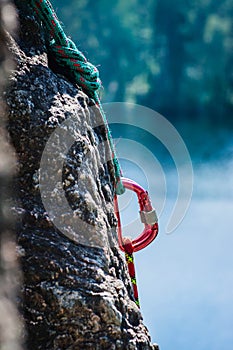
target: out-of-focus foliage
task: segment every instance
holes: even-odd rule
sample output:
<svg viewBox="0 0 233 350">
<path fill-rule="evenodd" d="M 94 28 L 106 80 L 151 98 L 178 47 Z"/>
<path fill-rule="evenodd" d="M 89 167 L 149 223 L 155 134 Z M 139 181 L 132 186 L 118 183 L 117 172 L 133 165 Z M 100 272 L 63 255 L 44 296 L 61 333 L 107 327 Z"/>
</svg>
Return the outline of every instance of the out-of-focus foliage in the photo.
<svg viewBox="0 0 233 350">
<path fill-rule="evenodd" d="M 98 66 L 105 90 L 104 102 L 113 101 L 128 101 L 142 104 L 152 108 L 162 113 L 172 121 L 187 119 L 193 119 L 218 125 L 233 125 L 233 45 L 232 34 L 233 0 L 147 0 L 143 1 L 133 0 L 118 0 L 114 1 L 100 0 L 70 0 L 66 1 L 54 0 L 52 2 L 67 32 L 86 55 L 91 62 Z"/>
</svg>

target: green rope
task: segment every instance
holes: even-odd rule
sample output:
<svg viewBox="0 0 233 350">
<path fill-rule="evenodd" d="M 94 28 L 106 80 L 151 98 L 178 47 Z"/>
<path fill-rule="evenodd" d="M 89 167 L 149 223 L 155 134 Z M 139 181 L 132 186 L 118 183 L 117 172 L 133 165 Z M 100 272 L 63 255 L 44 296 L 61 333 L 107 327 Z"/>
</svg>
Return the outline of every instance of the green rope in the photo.
<svg viewBox="0 0 233 350">
<path fill-rule="evenodd" d="M 114 145 L 105 114 L 101 105 L 100 100 L 98 95 L 98 91 L 101 87 L 101 82 L 97 68 L 88 61 L 81 51 L 79 51 L 74 42 L 66 36 L 53 8 L 51 4 L 48 0 L 31 0 L 32 7 L 42 22 L 47 36 L 48 50 L 56 65 L 66 70 L 71 81 L 75 83 L 82 88 L 85 93 L 91 98 L 92 98 L 99 107 L 107 131 L 107 135 L 111 149 L 115 174 L 115 188 L 116 194 L 122 194 L 125 190 L 121 180 L 121 175 L 122 175 L 119 163 L 116 154 Z"/>
</svg>

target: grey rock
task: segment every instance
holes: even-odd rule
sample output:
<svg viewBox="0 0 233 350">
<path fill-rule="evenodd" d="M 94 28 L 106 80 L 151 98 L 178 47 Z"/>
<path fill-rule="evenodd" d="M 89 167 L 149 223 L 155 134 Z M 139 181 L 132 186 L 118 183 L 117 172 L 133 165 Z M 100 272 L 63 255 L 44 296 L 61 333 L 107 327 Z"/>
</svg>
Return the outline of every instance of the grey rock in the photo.
<svg viewBox="0 0 233 350">
<path fill-rule="evenodd" d="M 51 350 L 120 349 L 125 350 L 136 349 L 147 350 L 156 348 L 151 344 L 149 333 L 143 322 L 141 313 L 133 301 L 133 292 L 124 258 L 119 250 L 116 235 L 116 220 L 113 207 L 114 181 L 111 153 L 101 115 L 91 99 L 65 77 L 52 70 L 48 62 L 43 29 L 26 1 L 15 1 L 18 11 L 20 30 L 18 36 L 8 37 L 9 46 L 17 66 L 10 78 L 10 87 L 6 90 L 5 98 L 8 108 L 8 129 L 12 145 L 15 149 L 17 160 L 17 174 L 12 185 L 17 201 L 13 208 L 17 222 L 18 251 L 24 276 L 20 304 L 20 310 L 24 318 L 27 335 L 27 349 L 32 350 Z M 42 160 L 48 143 L 50 158 Z M 67 136 L 72 142 L 67 152 Z M 42 162 L 47 171 L 42 171 Z"/>
</svg>

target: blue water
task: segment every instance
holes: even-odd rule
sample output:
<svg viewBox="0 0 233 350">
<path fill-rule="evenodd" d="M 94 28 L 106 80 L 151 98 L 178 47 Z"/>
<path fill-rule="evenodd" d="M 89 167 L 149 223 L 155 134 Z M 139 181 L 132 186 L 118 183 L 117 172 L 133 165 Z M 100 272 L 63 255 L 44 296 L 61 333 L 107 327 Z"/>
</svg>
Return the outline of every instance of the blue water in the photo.
<svg viewBox="0 0 233 350">
<path fill-rule="evenodd" d="M 233 342 L 233 184 L 233 162 L 229 157 L 214 161 L 208 162 L 194 162 L 194 185 L 193 194 L 190 206 L 181 224 L 171 235 L 165 233 L 168 220 L 175 202 L 177 182 L 177 174 L 175 169 L 163 169 L 166 177 L 167 185 L 167 192 L 164 208 L 160 214 L 160 233 L 157 239 L 146 249 L 135 254 L 136 266 L 142 312 L 145 323 L 149 329 L 153 341 L 159 344 L 161 350 L 175 349 L 184 350 L 231 350 Z M 121 207 L 127 207 L 123 212 L 123 221 L 125 225 L 131 222 L 130 226 L 125 227 L 125 235 L 129 229 L 133 237 L 142 230 L 135 219 L 137 204 L 129 193 L 125 200 L 121 199 Z M 146 186 L 146 179 L 140 169 L 136 169 L 131 163 L 123 162 L 123 166 L 126 173 Z M 161 198 L 161 193 L 157 197 L 153 195 L 152 201 L 156 204 Z M 155 175 L 147 170 L 147 178 L 153 179 Z"/>
</svg>

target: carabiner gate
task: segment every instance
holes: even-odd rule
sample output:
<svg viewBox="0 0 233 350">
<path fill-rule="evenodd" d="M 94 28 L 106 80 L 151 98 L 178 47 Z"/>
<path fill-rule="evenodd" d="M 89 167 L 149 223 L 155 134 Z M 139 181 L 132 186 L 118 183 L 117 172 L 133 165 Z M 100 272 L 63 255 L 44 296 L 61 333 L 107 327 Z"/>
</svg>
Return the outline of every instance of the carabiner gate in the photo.
<svg viewBox="0 0 233 350">
<path fill-rule="evenodd" d="M 136 238 L 131 241 L 131 248 L 132 252 L 138 251 L 144 248 L 152 242 L 156 237 L 158 233 L 158 220 L 155 209 L 153 209 L 149 196 L 147 191 L 145 190 L 138 184 L 132 180 L 125 178 L 121 178 L 123 186 L 127 189 L 133 191 L 137 194 L 140 211 L 139 210 L 141 221 L 144 225 L 144 229 L 142 233 Z M 128 246 L 129 242 L 129 238 L 123 238 L 122 233 L 121 223 L 119 210 L 117 198 L 115 196 L 114 201 L 115 211 L 118 221 L 118 237 L 120 249 L 126 253 L 126 245 Z"/>
</svg>

